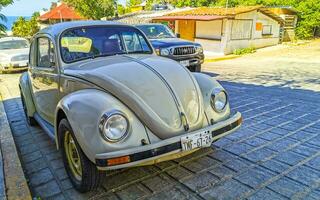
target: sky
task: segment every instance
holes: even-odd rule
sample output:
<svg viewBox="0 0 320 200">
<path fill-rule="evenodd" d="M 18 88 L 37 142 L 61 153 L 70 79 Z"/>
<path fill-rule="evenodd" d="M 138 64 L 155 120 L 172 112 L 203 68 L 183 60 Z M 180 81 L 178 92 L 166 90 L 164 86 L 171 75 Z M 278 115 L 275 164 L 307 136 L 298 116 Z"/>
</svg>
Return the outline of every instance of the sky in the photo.
<svg viewBox="0 0 320 200">
<path fill-rule="evenodd" d="M 44 8 L 50 8 L 51 2 L 57 2 L 57 0 L 14 0 L 14 2 L 13 4 L 6 7 L 1 11 L 4 15 L 9 16 L 30 16 L 35 12 L 42 10 Z M 125 4 L 125 0 L 118 0 L 119 3 L 124 4 Z"/>
</svg>

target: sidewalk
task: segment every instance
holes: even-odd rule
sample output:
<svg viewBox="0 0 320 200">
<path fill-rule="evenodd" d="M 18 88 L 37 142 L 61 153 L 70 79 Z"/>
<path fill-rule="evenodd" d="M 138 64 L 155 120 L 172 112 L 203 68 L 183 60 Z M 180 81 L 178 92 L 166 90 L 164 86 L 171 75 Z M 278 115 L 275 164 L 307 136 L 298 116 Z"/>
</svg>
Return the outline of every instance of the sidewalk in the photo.
<svg viewBox="0 0 320 200">
<path fill-rule="evenodd" d="M 0 199 L 20 199 L 27 200 L 32 199 L 29 189 L 21 164 L 13 138 L 3 103 L 3 99 L 0 93 L 0 143 L 1 148 L 0 155 Z M 2 88 L 4 86 L 0 86 L 0 91 Z"/>
</svg>

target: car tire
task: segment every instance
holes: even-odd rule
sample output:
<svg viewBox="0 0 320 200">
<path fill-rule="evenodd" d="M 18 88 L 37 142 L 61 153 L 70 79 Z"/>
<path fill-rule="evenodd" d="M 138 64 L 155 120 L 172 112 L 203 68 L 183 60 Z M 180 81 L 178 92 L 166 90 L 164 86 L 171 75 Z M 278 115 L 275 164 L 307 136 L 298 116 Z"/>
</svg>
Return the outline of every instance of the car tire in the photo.
<svg viewBox="0 0 320 200">
<path fill-rule="evenodd" d="M 201 64 L 197 65 L 195 65 L 194 68 L 194 72 L 201 72 Z"/>
<path fill-rule="evenodd" d="M 67 119 L 62 119 L 59 124 L 58 131 L 60 144 L 63 162 L 68 175 L 75 189 L 82 193 L 90 191 L 95 190 L 100 186 L 106 176 L 106 172 L 98 170 L 94 163 L 89 160 L 82 150 L 75 137 L 72 129 Z M 78 157 L 78 162 L 76 159 L 70 157 Z M 67 153 L 72 151 L 72 156 Z M 76 161 L 78 165 L 74 164 Z"/>
<path fill-rule="evenodd" d="M 22 106 L 23 108 L 27 123 L 29 124 L 27 125 L 33 126 L 37 126 L 38 123 L 37 122 L 33 117 L 28 116 L 27 112 L 28 113 L 24 98 L 25 97 L 21 94 L 23 93 L 20 93 L 21 97 Z"/>
</svg>

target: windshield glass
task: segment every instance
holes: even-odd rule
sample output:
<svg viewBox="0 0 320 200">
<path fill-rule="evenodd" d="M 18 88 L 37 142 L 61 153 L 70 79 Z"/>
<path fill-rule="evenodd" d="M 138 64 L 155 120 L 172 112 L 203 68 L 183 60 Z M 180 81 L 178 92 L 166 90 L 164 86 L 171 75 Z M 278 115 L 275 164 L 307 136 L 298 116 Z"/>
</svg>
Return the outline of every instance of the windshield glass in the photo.
<svg viewBox="0 0 320 200">
<path fill-rule="evenodd" d="M 176 36 L 173 33 L 167 26 L 159 24 L 154 24 L 156 25 L 138 25 L 137 27 L 144 32 L 146 36 L 150 39 L 154 39 L 169 38 L 173 38 Z"/>
<path fill-rule="evenodd" d="M 0 50 L 19 49 L 27 48 L 29 47 L 29 43 L 27 41 L 23 40 L 9 40 L 11 41 L 6 41 L 0 42 Z"/>
<path fill-rule="evenodd" d="M 84 27 L 72 29 L 67 31 L 63 33 L 60 39 L 61 47 L 61 55 L 64 62 L 69 63 L 81 60 L 90 58 L 94 58 L 104 56 L 108 56 L 120 54 L 125 54 L 138 53 L 151 54 L 152 50 L 145 38 L 141 32 L 134 28 L 129 27 L 111 26 L 95 26 L 93 27 Z"/>
</svg>

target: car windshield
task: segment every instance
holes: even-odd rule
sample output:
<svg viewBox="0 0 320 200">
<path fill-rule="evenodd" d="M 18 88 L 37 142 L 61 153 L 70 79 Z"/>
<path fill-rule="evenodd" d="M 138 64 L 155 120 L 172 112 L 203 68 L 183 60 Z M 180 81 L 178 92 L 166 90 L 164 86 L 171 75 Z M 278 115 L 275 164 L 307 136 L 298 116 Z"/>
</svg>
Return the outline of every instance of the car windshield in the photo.
<svg viewBox="0 0 320 200">
<path fill-rule="evenodd" d="M 156 25 L 138 25 L 137 27 L 144 32 L 146 36 L 150 39 L 156 39 L 169 38 L 173 38 L 176 36 L 173 33 L 167 26 L 159 24 L 154 24 Z"/>
<path fill-rule="evenodd" d="M 11 41 L 6 41 L 0 42 L 0 50 L 4 50 L 17 49 L 22 49 L 27 48 L 29 47 L 29 43 L 25 40 L 9 40 Z"/>
<path fill-rule="evenodd" d="M 115 55 L 120 54 L 130 54 L 135 53 L 148 54 L 152 54 L 152 49 L 146 39 L 140 31 L 135 28 L 130 27 L 114 26 L 94 26 L 92 27 L 85 27 L 70 29 L 63 33 L 60 39 L 61 47 L 61 55 L 64 62 L 69 63 L 85 59 L 98 57 Z"/>
</svg>

